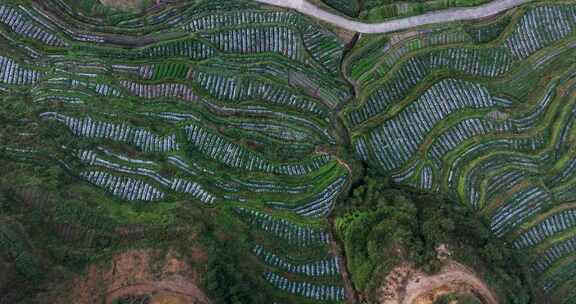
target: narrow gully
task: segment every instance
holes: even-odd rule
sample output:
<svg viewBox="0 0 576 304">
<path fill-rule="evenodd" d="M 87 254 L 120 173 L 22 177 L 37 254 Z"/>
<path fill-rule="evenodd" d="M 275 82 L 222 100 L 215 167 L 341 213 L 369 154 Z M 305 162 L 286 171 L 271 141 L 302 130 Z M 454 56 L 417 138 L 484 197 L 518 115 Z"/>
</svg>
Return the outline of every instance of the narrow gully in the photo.
<svg viewBox="0 0 576 304">
<path fill-rule="evenodd" d="M 350 42 L 346 46 L 340 63 L 341 67 L 340 70 L 342 78 L 347 82 L 350 87 L 352 92 L 349 98 L 343 102 L 339 104 L 331 112 L 330 119 L 331 125 L 335 133 L 337 141 L 337 156 L 341 162 L 343 162 L 349 170 L 350 173 L 347 184 L 344 188 L 338 202 L 342 202 L 350 191 L 353 182 L 357 177 L 353 176 L 358 170 L 349 169 L 356 162 L 348 160 L 342 160 L 341 156 L 353 154 L 349 132 L 340 115 L 343 108 L 348 104 L 354 101 L 357 97 L 358 89 L 354 83 L 346 76 L 346 58 L 357 42 L 360 36 L 357 32 Z M 335 220 L 334 212 L 329 215 L 328 220 L 331 248 L 334 254 L 337 255 L 345 290 L 347 304 L 355 304 L 359 303 L 359 296 L 352 282 L 350 273 L 348 267 L 344 245 L 336 233 Z M 348 153 L 342 153 L 343 149 Z"/>
</svg>

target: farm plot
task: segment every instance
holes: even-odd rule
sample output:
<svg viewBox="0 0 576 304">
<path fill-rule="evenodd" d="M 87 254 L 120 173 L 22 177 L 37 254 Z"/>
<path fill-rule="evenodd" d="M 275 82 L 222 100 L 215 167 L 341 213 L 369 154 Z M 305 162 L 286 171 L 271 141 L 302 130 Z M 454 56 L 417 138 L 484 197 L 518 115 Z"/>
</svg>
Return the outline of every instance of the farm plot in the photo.
<svg viewBox="0 0 576 304">
<path fill-rule="evenodd" d="M 33 16 L 28 15 L 27 12 L 17 8 L 6 5 L 0 5 L 0 23 L 10 28 L 14 33 L 23 37 L 35 40 L 52 47 L 64 47 L 68 45 L 63 40 L 50 30 L 45 28 L 44 23 L 39 23 L 34 20 Z"/>
<path fill-rule="evenodd" d="M 11 85 L 31 85 L 39 81 L 39 79 L 43 76 L 42 72 L 31 69 L 26 68 L 22 66 L 12 59 L 7 57 L 0 56 L 0 82 Z"/>
<path fill-rule="evenodd" d="M 263 262 L 267 270 L 262 277 L 273 287 L 279 289 L 285 294 L 294 295 L 308 299 L 324 301 L 342 301 L 344 297 L 344 289 L 340 282 L 340 269 L 338 257 L 334 256 L 328 251 L 329 235 L 324 229 L 312 228 L 251 209 L 243 208 L 238 208 L 234 211 L 244 222 L 254 229 L 254 235 L 261 241 L 256 242 L 252 250 L 255 256 Z M 277 248 L 277 253 L 266 248 L 262 243 L 266 243 Z M 269 243 L 273 239 L 280 240 L 275 242 Z M 287 247 L 284 242 L 290 243 Z"/>
</svg>

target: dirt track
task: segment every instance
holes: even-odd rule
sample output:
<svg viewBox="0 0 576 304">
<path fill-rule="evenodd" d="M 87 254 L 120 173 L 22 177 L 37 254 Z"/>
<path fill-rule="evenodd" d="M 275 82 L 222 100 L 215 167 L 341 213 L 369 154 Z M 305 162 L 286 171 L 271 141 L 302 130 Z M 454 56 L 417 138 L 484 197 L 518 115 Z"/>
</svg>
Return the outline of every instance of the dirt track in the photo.
<svg viewBox="0 0 576 304">
<path fill-rule="evenodd" d="M 115 300 L 123 296 L 132 295 L 153 294 L 151 301 L 152 304 L 166 303 L 175 304 L 187 304 L 192 303 L 205 304 L 209 304 L 210 302 L 204 293 L 195 285 L 182 278 L 172 278 L 174 279 L 155 282 L 150 282 L 126 286 L 118 290 L 113 291 L 106 295 L 106 304 L 113 304 Z"/>
<path fill-rule="evenodd" d="M 336 26 L 353 32 L 366 33 L 385 33 L 408 29 L 419 26 L 447 22 L 478 19 L 489 17 L 523 4 L 534 1 L 535 0 L 495 0 L 484 5 L 468 8 L 451 9 L 428 13 L 420 15 L 371 24 L 352 20 L 346 18 L 323 10 L 305 0 L 256 0 L 257 2 L 294 9 L 304 14 L 332 24 Z"/>
<path fill-rule="evenodd" d="M 476 274 L 461 264 L 454 262 L 449 262 L 439 273 L 432 275 L 428 275 L 406 266 L 398 267 L 387 277 L 386 284 L 381 290 L 380 304 L 426 304 L 433 303 L 436 296 L 447 293 L 460 291 L 461 292 L 468 292 L 477 296 L 486 304 L 499 304 L 497 298 L 484 282 L 477 277 Z"/>
</svg>

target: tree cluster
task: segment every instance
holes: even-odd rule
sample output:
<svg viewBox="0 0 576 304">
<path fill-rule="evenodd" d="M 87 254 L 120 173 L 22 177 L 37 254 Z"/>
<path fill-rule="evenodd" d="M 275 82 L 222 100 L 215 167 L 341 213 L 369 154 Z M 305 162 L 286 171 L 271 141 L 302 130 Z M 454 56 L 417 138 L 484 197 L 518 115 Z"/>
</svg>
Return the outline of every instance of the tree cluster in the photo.
<svg viewBox="0 0 576 304">
<path fill-rule="evenodd" d="M 394 188 L 381 177 L 366 177 L 363 184 L 355 188 L 336 221 L 338 233 L 344 243 L 354 284 L 359 290 L 369 294 L 381 285 L 383 279 L 393 268 L 402 264 L 411 265 L 429 273 L 437 272 L 445 263 L 446 257 L 441 255 L 439 249 L 443 246 L 449 249 L 449 258 L 475 269 L 508 303 L 530 303 L 530 294 L 522 265 L 522 254 L 506 246 L 504 242 L 492 235 L 484 220 L 471 209 L 462 204 L 438 195 L 413 193 L 407 189 Z"/>
</svg>

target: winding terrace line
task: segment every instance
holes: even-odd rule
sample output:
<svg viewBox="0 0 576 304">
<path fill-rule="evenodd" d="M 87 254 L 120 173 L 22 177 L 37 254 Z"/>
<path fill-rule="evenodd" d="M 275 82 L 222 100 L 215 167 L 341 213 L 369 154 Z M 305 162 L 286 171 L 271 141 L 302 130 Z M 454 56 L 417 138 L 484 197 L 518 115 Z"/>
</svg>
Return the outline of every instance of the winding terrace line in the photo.
<svg viewBox="0 0 576 304">
<path fill-rule="evenodd" d="M 420 15 L 371 24 L 352 20 L 343 17 L 321 9 L 305 0 L 254 0 L 257 2 L 293 9 L 301 13 L 332 24 L 336 26 L 350 31 L 368 34 L 381 33 L 385 33 L 408 29 L 419 26 L 440 23 L 466 20 L 481 19 L 494 15 L 523 4 L 534 1 L 535 0 L 495 0 L 489 3 L 475 7 L 451 9 L 427 13 Z"/>
</svg>

